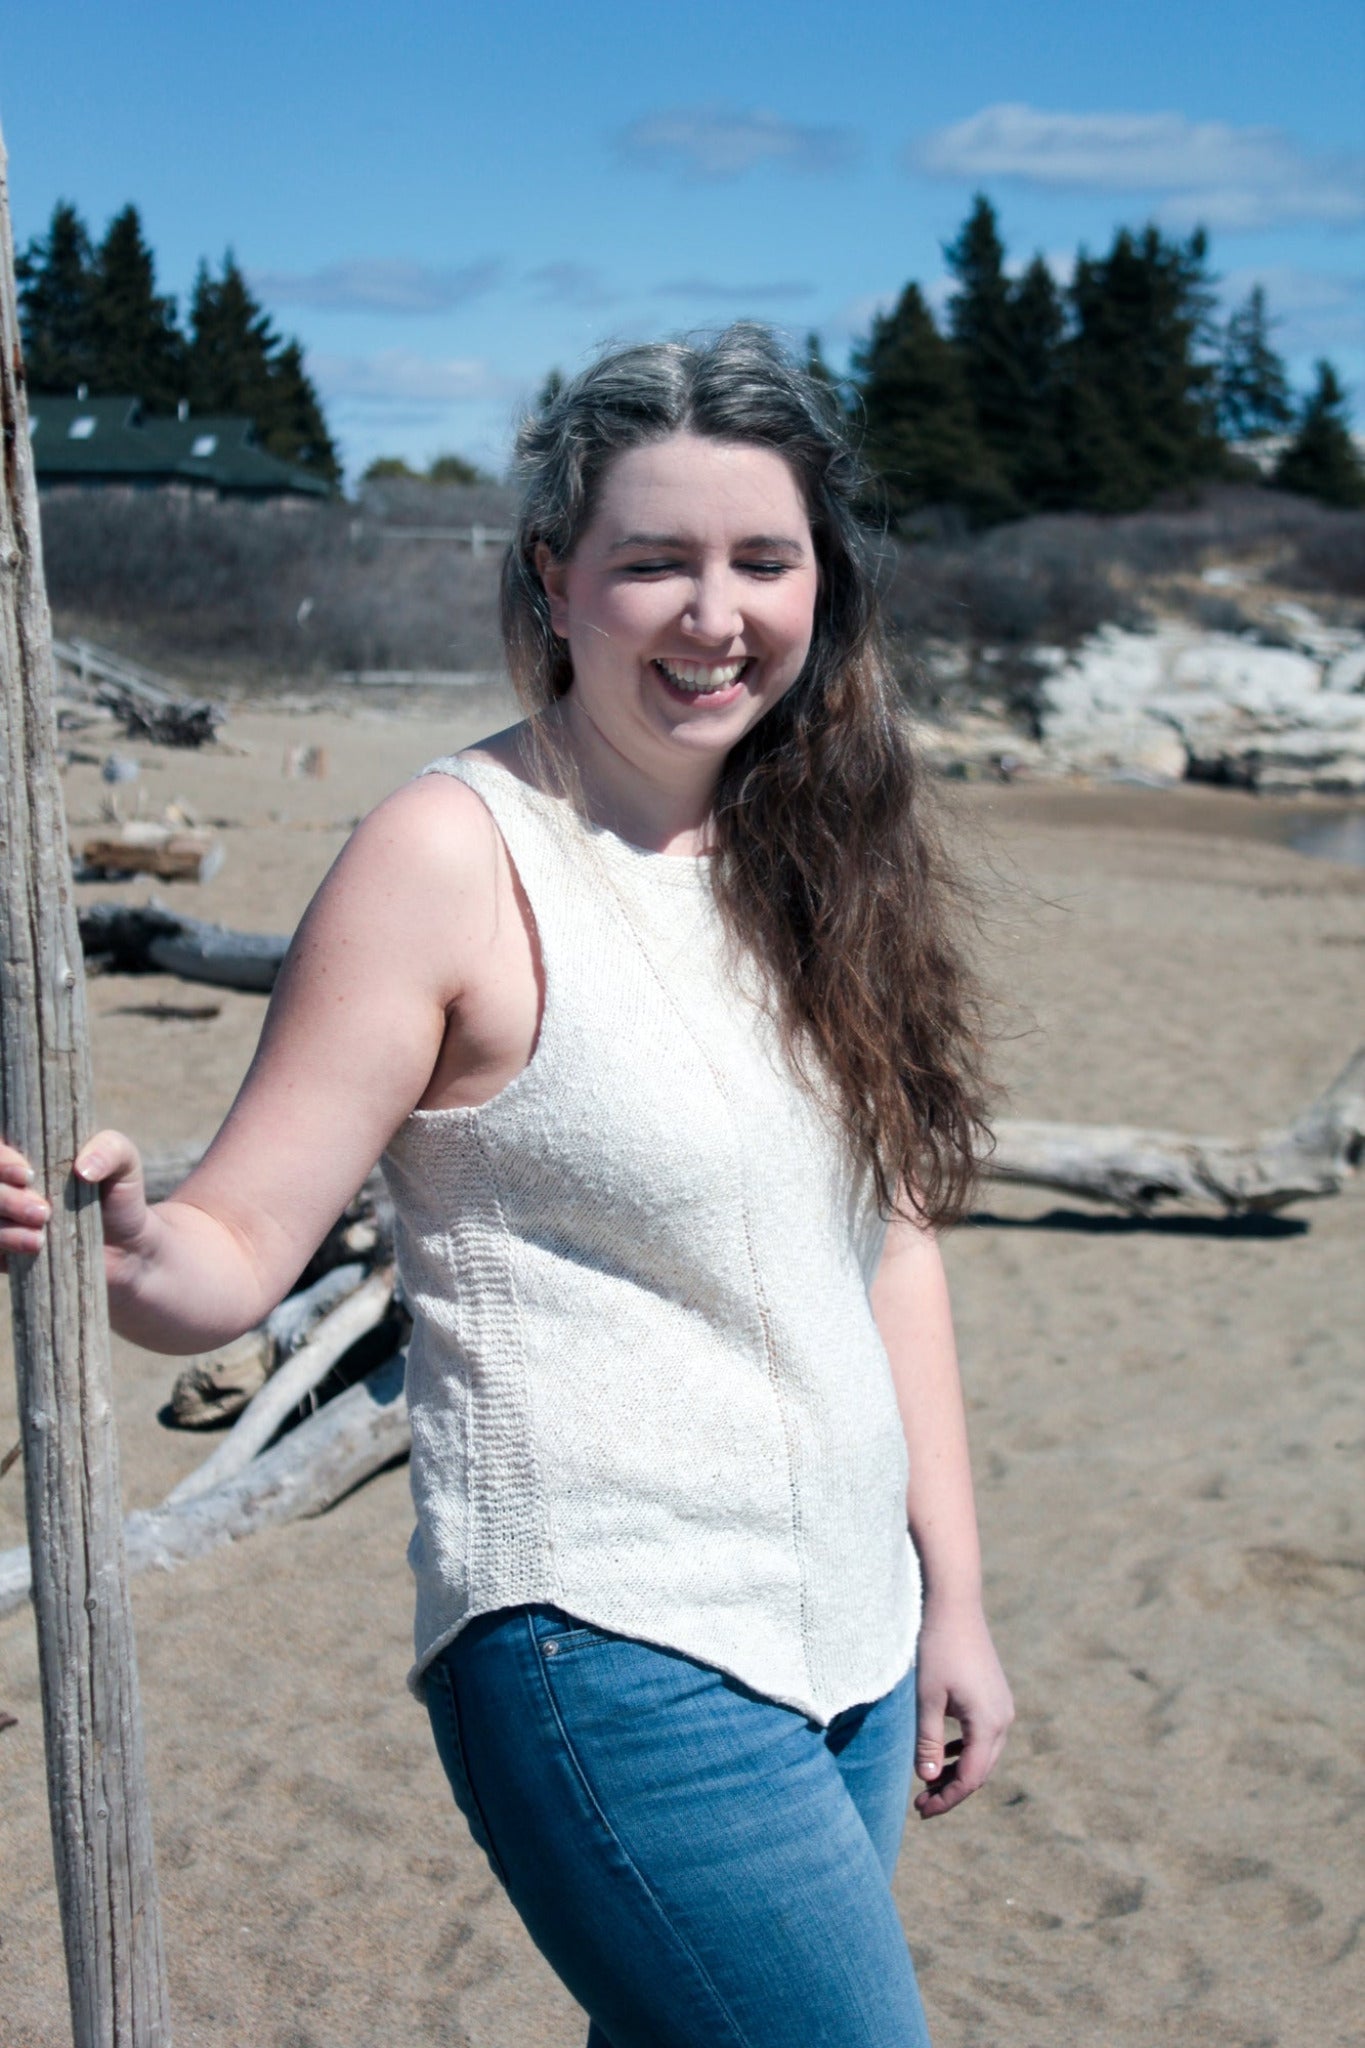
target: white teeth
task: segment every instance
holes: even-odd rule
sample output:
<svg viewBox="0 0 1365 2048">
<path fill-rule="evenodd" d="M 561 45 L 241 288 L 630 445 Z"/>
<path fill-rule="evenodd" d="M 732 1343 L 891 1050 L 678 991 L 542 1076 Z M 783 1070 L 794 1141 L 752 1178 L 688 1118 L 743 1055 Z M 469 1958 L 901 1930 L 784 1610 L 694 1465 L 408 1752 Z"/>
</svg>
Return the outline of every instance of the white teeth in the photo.
<svg viewBox="0 0 1365 2048">
<path fill-rule="evenodd" d="M 709 665 L 693 662 L 657 660 L 656 664 L 670 680 L 683 689 L 696 694 L 711 692 L 727 687 L 736 681 L 747 665 L 747 657 L 718 665 Z"/>
</svg>

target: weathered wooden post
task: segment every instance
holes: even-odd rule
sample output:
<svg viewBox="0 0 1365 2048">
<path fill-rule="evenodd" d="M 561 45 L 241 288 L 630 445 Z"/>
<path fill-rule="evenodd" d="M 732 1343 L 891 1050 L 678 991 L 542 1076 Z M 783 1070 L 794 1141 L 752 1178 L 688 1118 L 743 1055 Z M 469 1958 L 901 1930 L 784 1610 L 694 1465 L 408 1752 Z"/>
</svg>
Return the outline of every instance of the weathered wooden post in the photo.
<svg viewBox="0 0 1365 2048">
<path fill-rule="evenodd" d="M 71 1169 L 77 1146 L 92 1133 L 92 1096 L 83 975 L 55 750 L 50 623 L 43 580 L 36 493 L 23 386 L 5 152 L 0 139 L 0 729 L 0 1127 L 31 1161 L 55 1208 L 44 1253 L 11 1261 L 10 1276 L 54 1856 L 65 1945 L 75 2048 L 168 2048 L 170 2031 L 130 1610 L 125 1573 L 99 1211 L 94 1190 L 77 1184 Z"/>
</svg>

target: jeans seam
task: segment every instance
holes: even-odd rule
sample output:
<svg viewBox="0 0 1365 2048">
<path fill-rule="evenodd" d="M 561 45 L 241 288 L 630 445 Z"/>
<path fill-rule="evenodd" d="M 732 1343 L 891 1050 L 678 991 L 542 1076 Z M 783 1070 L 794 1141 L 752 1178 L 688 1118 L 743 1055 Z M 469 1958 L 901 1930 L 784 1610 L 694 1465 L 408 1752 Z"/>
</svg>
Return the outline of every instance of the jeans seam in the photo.
<svg viewBox="0 0 1365 2048">
<path fill-rule="evenodd" d="M 471 1773 L 453 1673 L 443 1661 L 440 1668 L 440 1676 L 446 1688 L 456 1751 L 463 1780 L 484 1837 L 484 1843 L 477 1844 L 484 1852 L 496 1877 L 505 1891 L 509 1888 L 503 1860 L 497 1850 L 485 1811 L 476 1791 Z"/>
<path fill-rule="evenodd" d="M 736 2048 L 747 2048 L 746 2038 L 729 2006 L 690 1942 L 679 1928 L 606 1815 L 571 1738 L 546 1674 L 541 1650 L 528 1617 L 527 1633 L 534 1653 L 539 1681 L 568 1758 L 585 1796 L 609 1838 L 624 1859 L 671 1936 L 684 1953 L 730 2028 Z"/>
</svg>

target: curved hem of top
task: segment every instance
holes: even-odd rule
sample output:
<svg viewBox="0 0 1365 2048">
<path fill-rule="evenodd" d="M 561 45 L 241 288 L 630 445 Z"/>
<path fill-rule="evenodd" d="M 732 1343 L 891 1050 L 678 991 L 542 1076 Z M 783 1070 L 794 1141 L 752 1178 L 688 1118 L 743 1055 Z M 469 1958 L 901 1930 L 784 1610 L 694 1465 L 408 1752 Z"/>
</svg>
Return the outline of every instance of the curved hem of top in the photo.
<svg viewBox="0 0 1365 2048">
<path fill-rule="evenodd" d="M 806 1698 L 763 1690 L 729 1664 L 698 1657 L 674 1644 L 644 1636 L 629 1635 L 605 1621 L 574 1609 L 565 1608 L 557 1600 L 517 1600 L 471 1610 L 424 1649 L 407 1674 L 406 1687 L 419 1702 L 425 1699 L 424 1679 L 427 1669 L 471 1623 L 488 1613 L 531 1606 L 554 1606 L 582 1624 L 680 1657 L 731 1680 L 759 1700 L 791 1710 L 822 1728 L 855 1707 L 872 1705 L 898 1686 L 915 1666 L 922 1617 L 917 1615 L 907 1655 L 898 1664 L 896 1675 L 870 1696 L 859 1695 L 824 1712 Z"/>
</svg>

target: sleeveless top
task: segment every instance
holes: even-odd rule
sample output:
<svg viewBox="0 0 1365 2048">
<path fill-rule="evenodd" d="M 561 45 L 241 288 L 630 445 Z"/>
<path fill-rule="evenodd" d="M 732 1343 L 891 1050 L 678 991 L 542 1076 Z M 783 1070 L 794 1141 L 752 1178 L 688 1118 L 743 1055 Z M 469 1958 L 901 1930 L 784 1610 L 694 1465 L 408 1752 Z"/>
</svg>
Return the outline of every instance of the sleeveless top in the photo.
<svg viewBox="0 0 1365 2048">
<path fill-rule="evenodd" d="M 498 826 L 535 918 L 545 982 L 541 1030 L 528 1066 L 485 1105 L 411 1112 L 381 1161 L 395 1206 L 398 1270 L 415 1321 L 406 1364 L 416 1528 L 408 1554 L 417 1584 L 415 1692 L 426 1664 L 477 1614 L 524 1603 L 554 1604 L 587 1624 L 686 1654 L 819 1723 L 891 1689 L 914 1658 L 920 1578 L 906 1523 L 907 1452 L 889 1365 L 868 1301 L 886 1227 L 828 1107 L 792 1074 L 752 972 L 733 964 L 711 888 L 709 858 L 651 854 L 598 827 L 496 763 L 449 757 L 422 770 L 453 775 L 477 792 Z"/>
</svg>

